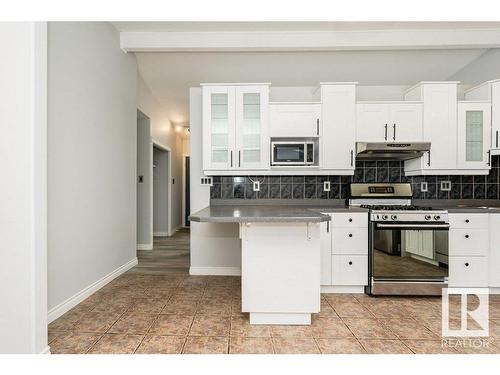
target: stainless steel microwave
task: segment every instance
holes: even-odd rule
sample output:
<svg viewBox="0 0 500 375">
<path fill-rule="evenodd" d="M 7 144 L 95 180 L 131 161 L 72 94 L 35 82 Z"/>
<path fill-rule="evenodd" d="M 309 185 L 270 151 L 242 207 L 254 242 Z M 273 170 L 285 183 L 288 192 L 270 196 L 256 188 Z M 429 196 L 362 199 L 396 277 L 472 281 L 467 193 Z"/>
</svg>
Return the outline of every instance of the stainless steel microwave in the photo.
<svg viewBox="0 0 500 375">
<path fill-rule="evenodd" d="M 315 165 L 316 163 L 315 156 L 317 152 L 316 148 L 317 142 L 304 140 L 271 140 L 271 166 L 298 166 Z"/>
</svg>

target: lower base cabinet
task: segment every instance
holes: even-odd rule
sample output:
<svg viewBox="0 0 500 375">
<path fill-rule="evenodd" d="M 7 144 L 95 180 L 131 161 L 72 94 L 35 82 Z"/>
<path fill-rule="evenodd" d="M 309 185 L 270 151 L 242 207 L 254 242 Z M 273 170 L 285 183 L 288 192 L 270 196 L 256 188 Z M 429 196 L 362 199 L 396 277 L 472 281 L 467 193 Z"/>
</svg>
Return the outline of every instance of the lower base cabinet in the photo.
<svg viewBox="0 0 500 375">
<path fill-rule="evenodd" d="M 332 285 L 347 286 L 362 286 L 367 285 L 368 279 L 368 255 L 332 255 Z"/>
<path fill-rule="evenodd" d="M 493 288 L 500 288 L 500 214 L 490 214 L 489 223 L 490 230 L 489 245 L 489 286 Z"/>
<path fill-rule="evenodd" d="M 488 287 L 488 257 L 475 257 L 471 256 L 467 257 L 455 256 L 449 258 L 449 287 Z"/>
</svg>

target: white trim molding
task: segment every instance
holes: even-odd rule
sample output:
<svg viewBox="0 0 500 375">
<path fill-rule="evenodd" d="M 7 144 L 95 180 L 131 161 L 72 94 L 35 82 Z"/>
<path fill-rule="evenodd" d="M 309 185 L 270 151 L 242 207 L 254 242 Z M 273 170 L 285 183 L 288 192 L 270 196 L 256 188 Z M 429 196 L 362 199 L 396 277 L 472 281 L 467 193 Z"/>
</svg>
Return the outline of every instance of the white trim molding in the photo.
<svg viewBox="0 0 500 375">
<path fill-rule="evenodd" d="M 51 346 L 47 346 L 39 353 L 42 354 L 51 354 L 50 347 Z"/>
<path fill-rule="evenodd" d="M 154 232 L 153 235 L 155 237 L 168 237 L 169 235 L 169 233 L 167 232 Z"/>
<path fill-rule="evenodd" d="M 126 263 L 92 284 L 80 291 L 74 295 L 48 311 L 48 323 L 50 323 L 64 314 L 83 301 L 91 295 L 116 278 L 138 264 L 138 259 L 135 257 Z"/>
<path fill-rule="evenodd" d="M 137 244 L 137 250 L 153 250 L 153 244 Z"/>
<path fill-rule="evenodd" d="M 189 272 L 190 275 L 200 275 L 221 276 L 241 276 L 241 271 L 240 267 L 192 267 L 191 265 Z"/>
<path fill-rule="evenodd" d="M 325 285 L 321 286 L 321 293 L 325 293 L 348 294 L 364 294 L 364 286 L 334 286 Z"/>
<path fill-rule="evenodd" d="M 190 32 L 120 32 L 120 47 L 127 52 L 194 52 L 217 51 L 333 51 L 360 50 L 386 50 L 435 49 L 451 49 L 496 48 L 500 47 L 500 29 L 496 28 L 468 29 L 389 30 L 311 31 L 232 31 L 206 32 L 202 31 Z"/>
</svg>

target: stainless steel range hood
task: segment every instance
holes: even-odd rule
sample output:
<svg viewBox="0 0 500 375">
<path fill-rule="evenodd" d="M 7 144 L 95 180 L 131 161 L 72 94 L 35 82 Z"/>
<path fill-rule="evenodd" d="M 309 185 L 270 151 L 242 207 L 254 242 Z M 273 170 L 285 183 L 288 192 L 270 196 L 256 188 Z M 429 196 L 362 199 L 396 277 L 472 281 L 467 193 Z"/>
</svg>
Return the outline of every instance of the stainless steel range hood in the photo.
<svg viewBox="0 0 500 375">
<path fill-rule="evenodd" d="M 430 151 L 431 146 L 431 142 L 406 142 L 408 143 L 397 142 L 390 143 L 384 142 L 356 142 L 356 157 L 359 159 L 390 160 L 407 160 L 421 157 L 426 152 Z"/>
</svg>

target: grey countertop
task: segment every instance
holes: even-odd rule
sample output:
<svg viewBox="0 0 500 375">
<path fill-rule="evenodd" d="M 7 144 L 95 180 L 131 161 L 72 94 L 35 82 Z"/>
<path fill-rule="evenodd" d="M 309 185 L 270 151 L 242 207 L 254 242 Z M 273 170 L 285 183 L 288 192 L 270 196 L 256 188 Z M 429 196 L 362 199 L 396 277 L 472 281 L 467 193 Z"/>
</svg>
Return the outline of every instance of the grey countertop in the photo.
<svg viewBox="0 0 500 375">
<path fill-rule="evenodd" d="M 259 205 L 222 205 L 213 205 L 190 215 L 190 220 L 196 222 L 230 223 L 251 222 L 317 222 L 330 221 L 330 216 L 322 214 L 322 212 L 326 213 L 341 212 L 368 212 L 367 210 L 358 208 L 351 208 L 343 206 L 327 206 L 323 207 L 317 206 L 313 206 Z"/>
<path fill-rule="evenodd" d="M 500 213 L 500 200 L 431 200 L 421 201 L 414 201 L 414 205 L 415 204 L 422 206 L 429 206 L 438 209 L 444 209 L 451 213 Z"/>
</svg>

